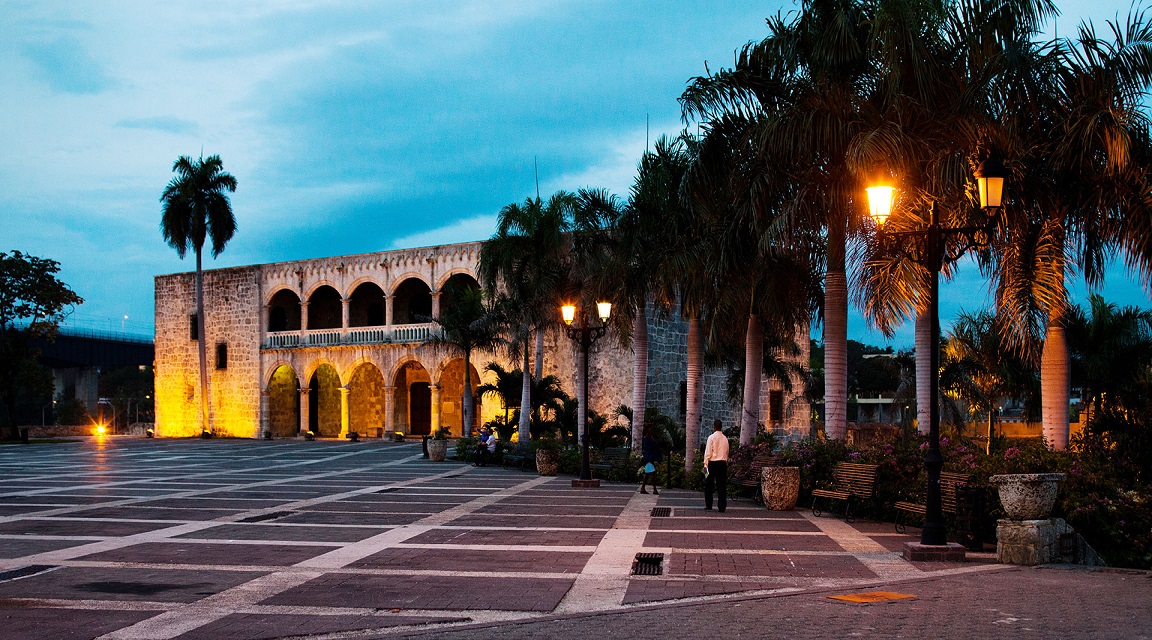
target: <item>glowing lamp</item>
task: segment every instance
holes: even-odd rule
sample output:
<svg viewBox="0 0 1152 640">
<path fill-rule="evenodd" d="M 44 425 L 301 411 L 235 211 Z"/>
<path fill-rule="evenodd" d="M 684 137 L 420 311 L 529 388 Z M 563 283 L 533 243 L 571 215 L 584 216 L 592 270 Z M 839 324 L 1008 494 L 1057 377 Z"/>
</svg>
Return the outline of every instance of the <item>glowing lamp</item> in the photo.
<svg viewBox="0 0 1152 640">
<path fill-rule="evenodd" d="M 980 163 L 974 173 L 977 180 L 981 207 L 987 209 L 999 209 L 1002 205 L 1003 188 L 1007 174 L 1007 170 L 996 154 L 992 154 Z"/>
<path fill-rule="evenodd" d="M 866 189 L 869 203 L 869 211 L 870 215 L 878 227 L 883 227 L 887 220 L 891 215 L 894 196 L 894 187 L 887 185 L 878 185 Z"/>
<path fill-rule="evenodd" d="M 569 304 L 561 306 L 562 318 L 566 325 L 571 325 L 575 318 L 576 306 Z"/>
<path fill-rule="evenodd" d="M 599 318 L 603 322 L 607 322 L 610 316 L 611 312 L 612 304 L 609 302 L 597 302 L 597 309 Z"/>
</svg>

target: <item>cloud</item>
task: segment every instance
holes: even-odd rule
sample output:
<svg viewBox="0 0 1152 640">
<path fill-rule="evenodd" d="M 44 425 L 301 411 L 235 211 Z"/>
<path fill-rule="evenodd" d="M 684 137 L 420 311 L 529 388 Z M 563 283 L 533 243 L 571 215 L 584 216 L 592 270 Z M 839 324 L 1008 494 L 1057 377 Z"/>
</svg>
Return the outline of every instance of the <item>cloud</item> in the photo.
<svg viewBox="0 0 1152 640">
<path fill-rule="evenodd" d="M 157 131 L 180 135 L 196 135 L 199 129 L 198 125 L 190 120 L 167 116 L 151 117 L 120 120 L 115 126 L 123 128 L 149 130 Z"/>
<path fill-rule="evenodd" d="M 80 94 L 95 94 L 103 92 L 116 84 L 103 68 L 81 45 L 75 38 L 68 36 L 61 36 L 51 40 L 45 40 L 24 44 L 23 53 L 39 70 L 42 78 L 52 90 L 59 93 Z"/>
<path fill-rule="evenodd" d="M 496 215 L 483 215 L 458 220 L 448 226 L 417 233 L 394 239 L 389 249 L 401 249 L 485 240 L 489 238 L 495 230 L 496 224 Z"/>
</svg>

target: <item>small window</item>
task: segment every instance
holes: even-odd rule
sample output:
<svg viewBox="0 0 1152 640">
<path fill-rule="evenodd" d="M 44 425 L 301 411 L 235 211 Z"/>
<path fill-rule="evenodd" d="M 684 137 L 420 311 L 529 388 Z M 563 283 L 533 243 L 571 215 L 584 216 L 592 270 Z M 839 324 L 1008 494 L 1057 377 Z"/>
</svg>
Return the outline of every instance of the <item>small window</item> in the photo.
<svg viewBox="0 0 1152 640">
<path fill-rule="evenodd" d="M 773 390 L 769 392 L 769 422 L 776 423 L 783 421 L 783 391 L 779 390 Z"/>
<path fill-rule="evenodd" d="M 189 322 L 190 332 L 189 339 L 193 341 L 197 341 L 199 329 L 198 316 L 197 314 L 190 314 L 189 317 Z"/>
<path fill-rule="evenodd" d="M 679 416 L 681 421 L 686 420 L 687 402 L 687 381 L 681 381 L 679 385 Z"/>
<path fill-rule="evenodd" d="M 227 343 L 218 343 L 216 346 L 216 369 L 220 370 L 227 369 Z"/>
</svg>

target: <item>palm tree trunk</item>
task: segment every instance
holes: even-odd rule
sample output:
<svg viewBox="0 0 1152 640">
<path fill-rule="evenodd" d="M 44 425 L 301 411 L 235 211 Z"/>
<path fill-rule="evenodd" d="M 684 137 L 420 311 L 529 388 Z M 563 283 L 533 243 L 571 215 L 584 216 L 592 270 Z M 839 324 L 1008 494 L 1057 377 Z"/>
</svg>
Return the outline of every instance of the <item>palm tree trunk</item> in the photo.
<svg viewBox="0 0 1152 640">
<path fill-rule="evenodd" d="M 202 262 L 202 248 L 196 247 L 196 290 L 197 332 L 200 380 L 201 385 L 200 394 L 202 418 L 202 431 L 213 433 L 212 423 L 210 415 L 209 390 L 209 384 L 207 368 L 206 345 L 206 318 L 204 312 Z"/>
<path fill-rule="evenodd" d="M 685 472 L 690 473 L 693 467 L 699 445 L 703 396 L 703 369 L 704 349 L 702 324 L 698 317 L 688 318 L 686 383 L 686 435 Z"/>
<path fill-rule="evenodd" d="M 526 339 L 523 345 L 522 380 L 522 386 L 520 406 L 520 413 L 518 427 L 518 440 L 521 445 L 526 445 L 530 439 L 531 396 L 532 374 L 529 368 L 529 352 Z"/>
<path fill-rule="evenodd" d="M 825 359 L 825 431 L 828 438 L 843 439 L 846 434 L 847 410 L 847 283 L 842 257 L 837 269 L 830 255 L 825 285 L 825 312 L 824 325 Z M 830 238 L 829 247 L 834 242 Z"/>
<path fill-rule="evenodd" d="M 646 317 L 646 304 L 642 301 L 637 307 L 633 323 L 633 340 L 634 362 L 633 370 L 632 435 L 632 447 L 634 451 L 639 451 L 642 443 L 644 419 L 647 401 L 648 341 L 648 337 Z"/>
<path fill-rule="evenodd" d="M 931 320 L 927 311 L 917 314 L 915 328 L 915 379 L 917 426 L 919 433 L 927 435 L 930 429 L 931 379 L 932 373 L 929 354 L 932 348 Z"/>
<path fill-rule="evenodd" d="M 471 386 L 470 371 L 471 367 L 470 360 L 470 352 L 465 350 L 464 357 L 464 368 L 462 402 L 462 437 L 470 437 L 472 432 L 472 428 L 474 421 L 474 414 L 475 408 L 473 404 L 473 396 Z"/>
<path fill-rule="evenodd" d="M 1047 444 L 1057 450 L 1063 450 L 1067 448 L 1069 433 L 1069 356 L 1065 331 L 1059 320 L 1050 319 L 1041 358 L 1041 388 L 1043 435 Z"/>
<path fill-rule="evenodd" d="M 759 425 L 761 392 L 763 374 L 764 346 L 764 336 L 758 314 L 753 313 L 749 315 L 746 332 L 746 352 L 744 389 L 740 428 L 740 445 L 750 445 L 755 436 Z"/>
<path fill-rule="evenodd" d="M 533 371 L 533 375 L 536 380 L 542 380 L 544 376 L 543 371 L 544 337 L 545 331 L 543 325 L 536 327 L 535 344 L 535 367 Z M 536 417 L 538 421 L 542 418 L 538 414 Z"/>
<path fill-rule="evenodd" d="M 579 346 L 577 346 L 577 373 L 576 388 L 578 401 L 577 412 L 577 444 L 582 445 L 584 441 L 584 437 L 587 423 L 587 409 L 586 404 L 587 394 L 585 390 L 587 383 L 587 359 Z"/>
</svg>

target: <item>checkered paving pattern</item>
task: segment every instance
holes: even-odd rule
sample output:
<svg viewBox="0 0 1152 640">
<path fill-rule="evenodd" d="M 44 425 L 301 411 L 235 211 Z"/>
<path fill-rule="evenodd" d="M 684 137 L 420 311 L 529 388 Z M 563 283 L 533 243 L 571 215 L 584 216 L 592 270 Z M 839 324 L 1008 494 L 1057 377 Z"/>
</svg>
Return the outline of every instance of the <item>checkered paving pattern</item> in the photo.
<svg viewBox="0 0 1152 640">
<path fill-rule="evenodd" d="M 568 478 L 543 478 L 529 473 L 425 461 L 418 445 L 379 442 L 200 440 L 150 440 L 114 437 L 71 443 L 0 447 L 0 573 L 28 566 L 31 575 L 0 580 L 0 638 L 262 638 L 406 633 L 430 625 L 452 626 L 572 612 L 612 611 L 638 604 L 841 585 L 951 571 L 949 567 L 915 566 L 898 558 L 901 543 L 916 538 L 874 523 L 835 526 L 802 512 L 770 512 L 746 500 L 733 500 L 724 514 L 704 511 L 699 493 L 667 489 L 659 496 L 638 494 L 635 486 L 608 482 L 595 489 L 572 488 Z M 662 576 L 630 576 L 630 566 L 636 553 L 663 554 Z M 650 517 L 656 506 L 669 507 L 670 517 Z"/>
</svg>

